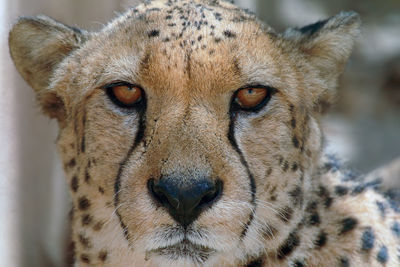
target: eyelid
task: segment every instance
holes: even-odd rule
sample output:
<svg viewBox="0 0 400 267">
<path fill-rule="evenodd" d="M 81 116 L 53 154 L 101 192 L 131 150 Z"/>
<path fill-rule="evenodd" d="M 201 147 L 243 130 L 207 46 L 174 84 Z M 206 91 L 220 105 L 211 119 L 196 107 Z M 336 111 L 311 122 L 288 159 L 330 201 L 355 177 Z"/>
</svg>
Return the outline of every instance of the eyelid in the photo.
<svg viewBox="0 0 400 267">
<path fill-rule="evenodd" d="M 279 90 L 271 86 L 258 84 L 248 84 L 250 85 L 246 85 L 240 88 L 235 91 L 235 94 L 241 90 L 255 88 L 263 88 L 269 90 L 272 94 L 278 92 Z"/>
<path fill-rule="evenodd" d="M 108 89 L 112 87 L 121 86 L 137 87 L 141 89 L 143 89 L 140 86 L 132 84 L 132 83 L 121 81 L 114 81 L 110 83 L 108 83 L 106 84 L 100 87 L 100 88 L 104 89 Z"/>
</svg>

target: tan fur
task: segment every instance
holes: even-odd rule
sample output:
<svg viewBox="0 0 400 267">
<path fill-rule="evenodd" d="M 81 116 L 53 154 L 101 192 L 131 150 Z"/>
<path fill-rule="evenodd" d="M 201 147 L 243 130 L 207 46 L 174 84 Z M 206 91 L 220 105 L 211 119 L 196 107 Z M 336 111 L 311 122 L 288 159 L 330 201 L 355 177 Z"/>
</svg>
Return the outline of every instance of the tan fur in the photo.
<svg viewBox="0 0 400 267">
<path fill-rule="evenodd" d="M 45 17 L 21 18 L 10 32 L 10 52 L 22 76 L 36 91 L 45 112 L 60 122 L 58 144 L 74 204 L 72 222 L 76 266 L 92 265 L 117 266 L 345 266 L 347 260 L 351 266 L 399 266 L 399 238 L 392 228 L 395 223 L 400 223 L 400 216 L 393 211 L 384 197 L 367 186 L 359 188 L 362 182 L 335 168 L 335 161 L 324 159 L 322 136 L 319 120 L 322 107 L 332 102 L 338 77 L 349 55 L 360 25 L 359 17 L 353 13 L 342 13 L 311 29 L 291 29 L 280 35 L 249 14 L 228 3 L 220 1 L 148 1 L 129 10 L 98 32 L 90 33 L 70 28 Z M 186 173 L 185 184 L 197 179 L 195 173 L 221 179 L 224 185 L 222 198 L 204 212 L 185 231 L 166 211 L 155 204 L 147 189 L 147 180 L 176 172 Z M 277 90 L 267 105 L 257 113 L 229 113 L 233 92 L 247 85 L 266 85 Z M 115 81 L 124 81 L 142 86 L 146 95 L 146 110 L 142 113 L 118 107 L 110 101 L 102 86 Z M 188 255 L 176 258 L 157 253 L 157 249 L 182 241 L 183 236 L 202 248 L 207 257 Z M 362 236 L 367 227 L 371 227 L 375 236 L 372 249 L 363 250 Z M 255 179 L 255 197 L 253 202 L 249 172 Z M 382 264 L 382 250 L 383 245 L 387 248 L 388 259 Z M 347 192 L 339 196 L 335 189 L 340 184 Z M 144 129 L 143 138 L 135 144 L 140 129 Z M 237 149 L 228 136 L 232 129 Z M 377 202 L 385 206 L 384 214 L 378 210 Z"/>
</svg>

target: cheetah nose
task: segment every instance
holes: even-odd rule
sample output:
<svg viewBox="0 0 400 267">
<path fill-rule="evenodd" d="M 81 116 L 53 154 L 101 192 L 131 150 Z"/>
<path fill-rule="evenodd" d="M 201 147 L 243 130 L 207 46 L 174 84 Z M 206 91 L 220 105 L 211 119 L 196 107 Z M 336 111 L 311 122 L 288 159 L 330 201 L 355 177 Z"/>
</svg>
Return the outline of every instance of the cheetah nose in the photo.
<svg viewBox="0 0 400 267">
<path fill-rule="evenodd" d="M 187 177 L 183 177 L 179 175 L 175 176 L 170 175 L 166 177 L 163 177 L 157 181 L 151 178 L 148 182 L 148 188 L 150 193 L 158 203 L 166 207 L 170 215 L 179 223 L 185 227 L 194 221 L 200 214 L 203 211 L 217 201 L 222 193 L 222 181 L 218 180 L 214 181 L 209 178 L 203 178 L 183 183 L 180 181 L 187 181 Z"/>
</svg>

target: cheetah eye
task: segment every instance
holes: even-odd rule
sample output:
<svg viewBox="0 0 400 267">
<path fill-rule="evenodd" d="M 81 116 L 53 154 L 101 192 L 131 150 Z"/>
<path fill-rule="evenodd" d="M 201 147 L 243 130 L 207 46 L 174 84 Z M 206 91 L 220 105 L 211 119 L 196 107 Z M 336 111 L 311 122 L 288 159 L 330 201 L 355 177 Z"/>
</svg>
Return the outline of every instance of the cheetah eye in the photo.
<svg viewBox="0 0 400 267">
<path fill-rule="evenodd" d="M 271 96 L 272 90 L 272 88 L 259 86 L 255 86 L 257 87 L 249 87 L 241 89 L 238 90 L 235 94 L 234 101 L 237 106 L 241 109 L 246 110 L 255 111 L 261 108 L 267 103 Z"/>
<path fill-rule="evenodd" d="M 117 105 L 121 107 L 129 108 L 135 106 L 141 102 L 144 96 L 143 90 L 138 86 L 125 82 L 118 82 L 112 83 L 104 86 L 110 99 Z"/>
</svg>

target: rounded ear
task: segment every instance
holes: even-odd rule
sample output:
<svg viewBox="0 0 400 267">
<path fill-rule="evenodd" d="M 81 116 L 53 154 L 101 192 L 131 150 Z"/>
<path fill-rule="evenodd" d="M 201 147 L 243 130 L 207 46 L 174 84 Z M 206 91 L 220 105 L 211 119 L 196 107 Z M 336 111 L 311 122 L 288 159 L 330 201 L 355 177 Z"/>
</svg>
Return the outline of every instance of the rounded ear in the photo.
<svg viewBox="0 0 400 267">
<path fill-rule="evenodd" d="M 333 101 L 339 76 L 342 72 L 347 61 L 350 55 L 355 41 L 360 33 L 361 21 L 359 15 L 354 12 L 342 12 L 337 15 L 325 20 L 314 23 L 301 28 L 292 28 L 287 30 L 283 35 L 286 40 L 297 46 L 311 64 L 316 72 L 317 77 L 323 82 L 324 86 L 321 88 L 314 88 L 311 90 L 320 90 L 312 94 L 319 97 L 314 100 L 319 107 L 329 104 Z"/>
<path fill-rule="evenodd" d="M 23 17 L 18 20 L 12 28 L 9 34 L 9 46 L 11 56 L 17 69 L 24 79 L 35 91 L 40 104 L 45 114 L 60 121 L 64 120 L 65 114 L 65 108 L 62 100 L 52 88 L 48 88 L 52 76 L 59 63 L 73 51 L 81 46 L 86 40 L 86 33 L 78 29 L 65 25 L 43 15 L 35 17 Z"/>
</svg>

